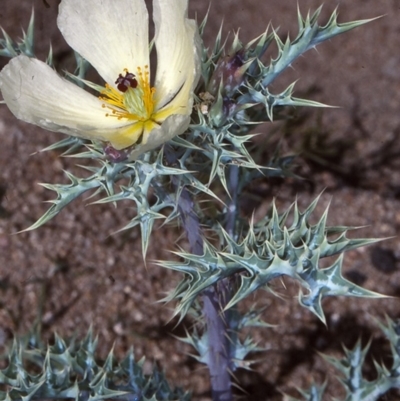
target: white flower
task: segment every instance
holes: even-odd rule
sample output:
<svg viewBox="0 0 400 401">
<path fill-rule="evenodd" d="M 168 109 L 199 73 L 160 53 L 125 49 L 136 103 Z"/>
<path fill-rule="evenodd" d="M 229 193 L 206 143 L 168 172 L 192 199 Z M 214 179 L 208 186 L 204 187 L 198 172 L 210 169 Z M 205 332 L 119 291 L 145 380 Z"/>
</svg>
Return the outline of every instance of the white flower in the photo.
<svg viewBox="0 0 400 401">
<path fill-rule="evenodd" d="M 93 65 L 106 84 L 97 97 L 61 77 L 50 67 L 41 61 L 21 55 L 13 59 L 0 73 L 0 87 L 5 103 L 17 118 L 49 130 L 83 138 L 101 140 L 109 143 L 118 150 L 135 145 L 130 157 L 134 159 L 142 153 L 159 145 L 184 132 L 188 128 L 193 102 L 193 90 L 199 79 L 200 60 L 198 31 L 195 21 L 187 19 L 188 0 L 153 0 L 153 18 L 155 26 L 155 45 L 157 53 L 157 69 L 153 86 L 150 81 L 148 15 L 144 0 L 62 0 L 59 11 L 58 26 L 68 44 Z"/>
</svg>

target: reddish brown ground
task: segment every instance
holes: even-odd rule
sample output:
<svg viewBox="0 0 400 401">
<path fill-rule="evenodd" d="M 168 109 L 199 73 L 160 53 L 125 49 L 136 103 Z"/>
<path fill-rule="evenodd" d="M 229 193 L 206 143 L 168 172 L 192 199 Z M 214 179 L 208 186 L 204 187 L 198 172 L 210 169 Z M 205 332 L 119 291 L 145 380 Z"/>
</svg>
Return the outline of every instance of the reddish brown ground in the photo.
<svg viewBox="0 0 400 401">
<path fill-rule="evenodd" d="M 83 200 L 76 202 L 44 227 L 32 232 L 12 235 L 32 224 L 48 207 L 42 203 L 53 195 L 37 184 L 66 182 L 62 170 L 72 168 L 74 161 L 59 157 L 57 152 L 33 154 L 62 137 L 18 122 L 3 105 L 0 109 L 0 346 L 9 342 L 13 332 L 24 334 L 40 315 L 44 337 L 49 338 L 54 330 L 66 337 L 78 332 L 83 335 L 92 322 L 101 339 L 100 353 L 103 357 L 116 341 L 116 354 L 122 355 L 132 343 L 138 356 L 147 355 L 149 369 L 153 362 L 160 364 L 172 382 L 193 391 L 194 400 L 209 399 L 207 373 L 186 354 L 192 350 L 175 339 L 170 334 L 183 335 L 183 327 L 174 328 L 169 322 L 171 308 L 154 303 L 177 283 L 180 276 L 152 265 L 151 260 L 170 257 L 167 250 L 174 248 L 179 231 L 164 229 L 156 231 L 151 240 L 147 269 L 142 260 L 138 230 L 112 235 L 134 214 L 130 207 L 115 209 L 109 205 L 87 206 Z M 296 123 L 289 127 L 283 143 L 286 153 L 301 151 L 299 172 L 308 179 L 265 184 L 255 208 L 257 216 L 261 216 L 275 195 L 281 208 L 287 205 L 297 196 L 303 208 L 324 189 L 318 209 L 320 214 L 331 200 L 329 223 L 363 226 L 362 235 L 374 237 L 396 237 L 400 229 L 400 24 L 400 3 L 396 0 L 344 0 L 325 2 L 323 18 L 339 4 L 340 22 L 383 15 L 381 19 L 322 45 L 294 63 L 293 68 L 281 77 L 271 90 L 277 91 L 298 78 L 297 93 L 341 108 L 320 110 L 298 110 Z M 369 289 L 393 296 L 385 300 L 331 299 L 324 302 L 328 324 L 327 328 L 308 312 L 299 307 L 295 298 L 296 289 L 289 287 L 287 291 L 277 282 L 276 287 L 285 296 L 279 300 L 260 290 L 256 299 L 267 307 L 264 318 L 276 327 L 257 331 L 255 337 L 267 352 L 256 356 L 259 362 L 252 373 L 238 373 L 241 385 L 249 393 L 243 397 L 248 400 L 281 400 L 280 391 L 295 393 L 294 387 L 310 385 L 312 378 L 320 382 L 330 377 L 329 394 L 342 395 L 332 370 L 319 356 L 317 351 L 340 356 L 341 343 L 351 347 L 360 336 L 365 343 L 372 338 L 372 354 L 379 361 L 388 351 L 373 318 L 383 318 L 385 313 L 396 319 L 400 313 L 400 248 L 398 237 L 368 248 L 349 252 L 344 263 L 345 275 Z M 211 4 L 206 40 L 210 44 L 224 18 L 224 32 L 239 28 L 244 42 L 262 33 L 270 21 L 283 32 L 296 32 L 296 1 L 224 0 Z M 39 58 L 45 59 L 51 40 L 58 67 L 72 69 L 72 55 L 56 28 L 57 0 L 36 0 L 34 4 L 37 19 L 36 40 Z M 0 23 L 12 37 L 20 36 L 20 27 L 27 27 L 33 1 L 29 0 L 1 0 Z M 282 123 L 274 123 L 260 129 L 265 140 L 283 129 Z M 192 1 L 191 8 L 202 19 L 208 7 L 208 0 Z M 302 12 L 319 5 L 319 0 L 300 1 Z M 0 58 L 0 68 L 8 61 Z M 386 399 L 399 399 L 393 394 Z"/>
</svg>

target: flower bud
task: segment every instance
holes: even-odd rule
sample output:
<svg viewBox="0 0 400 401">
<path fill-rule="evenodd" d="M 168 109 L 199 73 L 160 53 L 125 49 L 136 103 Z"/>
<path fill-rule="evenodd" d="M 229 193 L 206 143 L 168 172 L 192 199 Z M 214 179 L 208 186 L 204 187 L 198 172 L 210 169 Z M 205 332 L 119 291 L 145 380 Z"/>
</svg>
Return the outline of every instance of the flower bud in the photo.
<svg viewBox="0 0 400 401">
<path fill-rule="evenodd" d="M 219 59 L 218 63 L 207 88 L 207 91 L 214 96 L 217 94 L 220 84 L 222 83 L 223 96 L 231 97 L 237 89 L 244 81 L 244 74 L 247 68 L 242 68 L 245 64 L 244 52 L 241 50 L 232 55 L 228 55 Z"/>
</svg>

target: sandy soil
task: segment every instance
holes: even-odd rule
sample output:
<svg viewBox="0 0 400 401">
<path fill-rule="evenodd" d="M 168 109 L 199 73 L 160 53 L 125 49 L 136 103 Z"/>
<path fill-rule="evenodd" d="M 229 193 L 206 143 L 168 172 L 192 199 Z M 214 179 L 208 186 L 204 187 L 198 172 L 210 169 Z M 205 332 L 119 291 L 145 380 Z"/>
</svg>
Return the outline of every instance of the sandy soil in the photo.
<svg viewBox="0 0 400 401">
<path fill-rule="evenodd" d="M 318 352 L 340 355 L 341 344 L 351 347 L 360 336 L 365 344 L 372 337 L 372 356 L 380 361 L 388 349 L 372 318 L 387 315 L 397 319 L 400 313 L 400 245 L 397 237 L 400 229 L 400 24 L 400 3 L 396 0 L 343 0 L 325 2 L 322 20 L 339 4 L 339 21 L 384 16 L 380 19 L 320 46 L 317 51 L 311 51 L 295 63 L 271 89 L 277 91 L 298 78 L 297 94 L 341 108 L 321 110 L 297 110 L 293 124 L 273 123 L 258 129 L 266 140 L 285 130 L 283 145 L 287 153 L 300 152 L 299 173 L 307 179 L 266 183 L 254 208 L 260 217 L 275 195 L 279 206 L 285 207 L 297 196 L 303 208 L 324 189 L 318 209 L 320 214 L 331 201 L 329 223 L 362 226 L 361 234 L 372 237 L 395 237 L 370 248 L 349 252 L 344 263 L 345 275 L 364 287 L 394 297 L 382 300 L 332 299 L 324 303 L 328 324 L 327 328 L 308 312 L 300 309 L 294 296 L 297 290 L 288 284 L 287 292 L 277 283 L 284 298 L 276 299 L 261 291 L 256 298 L 266 307 L 265 320 L 277 326 L 254 333 L 266 352 L 258 356 L 254 372 L 238 372 L 237 377 L 246 394 L 240 393 L 246 400 L 281 400 L 280 391 L 296 394 L 294 389 L 330 377 L 329 395 L 343 395 L 333 376 L 334 372 L 319 356 Z M 151 260 L 171 257 L 167 251 L 174 248 L 178 230 L 160 229 L 152 237 L 146 269 L 142 259 L 138 229 L 113 235 L 134 212 L 130 207 L 115 209 L 108 205 L 90 206 L 83 200 L 77 201 L 51 222 L 36 231 L 13 235 L 35 222 L 48 207 L 42 202 L 51 199 L 52 194 L 37 184 L 67 182 L 62 170 L 75 168 L 73 160 L 61 158 L 57 152 L 35 153 L 62 137 L 18 122 L 3 105 L 0 109 L 0 288 L 0 346 L 9 342 L 13 333 L 24 334 L 39 318 L 46 339 L 55 331 L 64 336 L 85 332 L 92 322 L 101 339 L 100 355 L 104 357 L 115 341 L 117 354 L 121 356 L 133 344 L 138 357 L 146 355 L 149 368 L 155 362 L 164 368 L 171 382 L 193 391 L 194 400 L 209 399 L 207 372 L 186 354 L 192 350 L 170 335 L 183 335 L 183 325 L 176 327 L 170 322 L 171 308 L 154 303 L 178 282 L 179 276 L 152 265 Z M 225 0 L 211 4 L 206 40 L 210 45 L 224 19 L 224 33 L 240 28 L 243 42 L 263 33 L 270 20 L 282 35 L 287 32 L 296 33 L 296 1 Z M 14 38 L 20 35 L 20 28 L 27 26 L 33 4 L 37 19 L 36 40 L 38 58 L 45 59 L 51 41 L 58 68 L 73 69 L 73 58 L 56 27 L 57 0 L 0 0 L 0 24 Z M 191 3 L 191 11 L 202 19 L 208 7 L 208 0 L 199 0 Z M 299 3 L 303 13 L 318 6 L 318 0 L 304 0 Z M 395 400 L 400 395 L 393 393 L 385 400 Z M 374 377 L 373 369 L 367 368 L 368 377 Z M 0 68 L 6 64 L 7 59 L 0 59 Z"/>
</svg>

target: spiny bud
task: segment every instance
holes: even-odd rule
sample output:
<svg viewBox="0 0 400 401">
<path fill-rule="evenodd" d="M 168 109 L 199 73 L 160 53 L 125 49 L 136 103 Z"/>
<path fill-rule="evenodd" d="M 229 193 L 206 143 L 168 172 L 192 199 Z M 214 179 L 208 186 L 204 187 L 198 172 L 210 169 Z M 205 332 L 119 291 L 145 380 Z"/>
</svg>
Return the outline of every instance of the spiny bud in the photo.
<svg viewBox="0 0 400 401">
<path fill-rule="evenodd" d="M 215 70 L 208 86 L 207 91 L 214 96 L 216 95 L 221 82 L 222 82 L 223 91 L 223 95 L 228 97 L 232 96 L 237 89 L 244 81 L 244 75 L 247 68 L 243 68 L 245 61 L 245 56 L 243 50 L 240 50 L 232 55 L 228 55 L 219 59 Z"/>
<path fill-rule="evenodd" d="M 111 144 L 107 144 L 104 148 L 104 152 L 108 161 L 112 163 L 119 163 L 127 160 L 132 149 L 132 147 L 120 150 L 115 149 Z"/>
</svg>

